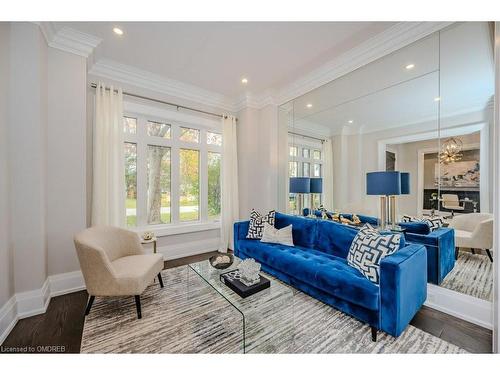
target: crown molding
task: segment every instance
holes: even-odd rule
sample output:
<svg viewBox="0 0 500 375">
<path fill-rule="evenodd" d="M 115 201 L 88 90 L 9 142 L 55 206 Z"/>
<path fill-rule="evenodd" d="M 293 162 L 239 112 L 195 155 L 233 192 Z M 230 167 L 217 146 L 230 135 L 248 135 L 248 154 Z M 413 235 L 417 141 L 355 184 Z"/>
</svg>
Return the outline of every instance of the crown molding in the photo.
<svg viewBox="0 0 500 375">
<path fill-rule="evenodd" d="M 123 64 L 107 59 L 101 59 L 94 64 L 88 73 L 100 77 L 158 92 L 190 101 L 195 102 L 233 112 L 235 107 L 233 101 L 228 97 L 222 94 L 203 89 L 196 86 L 162 76 L 131 66 Z"/>
<path fill-rule="evenodd" d="M 452 24 L 452 22 L 401 22 L 367 40 L 354 48 L 280 89 L 278 94 L 274 99 L 277 104 L 283 104 L 355 70 L 397 50 L 446 27 Z"/>
<path fill-rule="evenodd" d="M 39 22 L 38 24 L 44 36 L 49 47 L 55 48 L 67 52 L 87 58 L 92 54 L 94 50 L 102 41 L 102 39 L 94 36 L 68 27 L 64 27 L 58 30 L 57 31 L 52 22 Z"/>
</svg>

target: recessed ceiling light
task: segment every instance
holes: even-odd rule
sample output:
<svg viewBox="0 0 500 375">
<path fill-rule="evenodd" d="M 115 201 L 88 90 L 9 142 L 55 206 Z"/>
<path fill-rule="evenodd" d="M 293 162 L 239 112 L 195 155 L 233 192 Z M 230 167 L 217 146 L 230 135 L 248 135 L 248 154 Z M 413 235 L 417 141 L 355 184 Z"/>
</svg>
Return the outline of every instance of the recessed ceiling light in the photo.
<svg viewBox="0 0 500 375">
<path fill-rule="evenodd" d="M 117 27 L 114 27 L 113 30 L 114 33 L 121 36 L 122 34 L 123 36 L 123 30 Z"/>
<path fill-rule="evenodd" d="M 305 106 L 308 108 L 312 108 L 313 105 L 310 103 L 309 103 Z"/>
<path fill-rule="evenodd" d="M 408 70 L 410 70 L 414 68 L 416 66 L 413 64 L 409 64 L 404 67 Z"/>
<path fill-rule="evenodd" d="M 440 101 L 442 99 L 439 97 L 435 97 L 434 100 L 436 102 Z"/>
<path fill-rule="evenodd" d="M 242 78 L 241 82 L 244 84 L 247 84 L 248 83 L 248 79 L 246 78 Z"/>
<path fill-rule="evenodd" d="M 348 123 L 351 124 L 353 123 L 353 120 L 348 120 Z"/>
</svg>

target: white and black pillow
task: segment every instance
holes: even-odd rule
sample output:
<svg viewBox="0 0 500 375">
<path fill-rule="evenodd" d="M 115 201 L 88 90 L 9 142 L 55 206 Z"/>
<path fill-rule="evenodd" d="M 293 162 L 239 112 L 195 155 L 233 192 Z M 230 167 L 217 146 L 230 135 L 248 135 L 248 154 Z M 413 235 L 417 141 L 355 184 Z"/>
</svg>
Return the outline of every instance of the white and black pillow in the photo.
<svg viewBox="0 0 500 375">
<path fill-rule="evenodd" d="M 421 222 L 421 220 L 415 217 L 407 215 L 403 215 L 401 221 L 404 222 Z"/>
<path fill-rule="evenodd" d="M 261 239 L 263 234 L 264 226 L 264 222 L 266 222 L 274 227 L 275 221 L 275 210 L 272 210 L 267 214 L 263 216 L 255 210 L 253 208 L 250 215 L 250 220 L 248 232 L 246 238 L 249 239 Z"/>
<path fill-rule="evenodd" d="M 420 219 L 412 216 L 407 215 L 403 215 L 402 218 L 401 222 L 413 222 L 424 223 L 428 225 L 431 231 L 433 231 L 442 227 L 444 223 L 444 221 L 441 217 L 437 216 L 432 217 L 424 219 Z"/>
<path fill-rule="evenodd" d="M 375 284 L 379 284 L 380 276 L 380 263 L 383 258 L 392 254 L 399 249 L 401 236 L 398 234 L 381 234 L 369 224 L 365 224 L 356 235 L 352 242 L 347 258 L 348 264 L 357 269 L 367 278 Z"/>
<path fill-rule="evenodd" d="M 293 240 L 292 229 L 292 224 L 289 225 L 281 229 L 277 229 L 273 226 L 264 221 L 264 228 L 262 237 L 260 241 L 264 243 L 272 243 L 285 245 L 290 246 L 294 246 Z"/>
<path fill-rule="evenodd" d="M 424 221 L 429 227 L 431 231 L 433 231 L 443 227 L 444 222 L 443 218 L 437 216 L 435 217 L 431 217 L 427 219 L 424 220 Z"/>
</svg>

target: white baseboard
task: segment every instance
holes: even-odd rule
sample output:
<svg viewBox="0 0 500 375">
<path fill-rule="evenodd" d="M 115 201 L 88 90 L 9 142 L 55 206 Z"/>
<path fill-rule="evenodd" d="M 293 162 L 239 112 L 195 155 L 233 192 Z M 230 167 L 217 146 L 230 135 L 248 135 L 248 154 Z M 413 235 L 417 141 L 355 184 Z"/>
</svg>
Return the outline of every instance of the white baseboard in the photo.
<svg viewBox="0 0 500 375">
<path fill-rule="evenodd" d="M 3 342 L 19 320 L 25 318 L 45 313 L 51 298 L 57 296 L 85 289 L 85 285 L 81 271 L 72 272 L 54 275 L 49 276 L 43 284 L 42 288 L 30 291 L 14 294 L 0 310 L 0 344 Z"/>
<path fill-rule="evenodd" d="M 45 313 L 51 298 L 85 289 L 85 284 L 81 270 L 49 276 L 40 289 L 14 294 L 0 309 L 0 344 L 2 344 L 19 319 Z M 212 239 L 194 241 L 178 244 L 159 247 L 158 252 L 163 254 L 164 260 L 169 260 L 213 251 L 218 249 L 220 241 L 217 237 Z"/>
<path fill-rule="evenodd" d="M 493 329 L 493 305 L 491 302 L 443 288 L 432 284 L 428 284 L 427 292 L 429 293 L 425 305 L 429 307 L 459 318 L 489 329 Z"/>
<path fill-rule="evenodd" d="M 16 297 L 14 294 L 0 309 L 0 343 L 1 345 L 15 325 L 19 319 L 17 315 L 17 308 Z"/>
</svg>

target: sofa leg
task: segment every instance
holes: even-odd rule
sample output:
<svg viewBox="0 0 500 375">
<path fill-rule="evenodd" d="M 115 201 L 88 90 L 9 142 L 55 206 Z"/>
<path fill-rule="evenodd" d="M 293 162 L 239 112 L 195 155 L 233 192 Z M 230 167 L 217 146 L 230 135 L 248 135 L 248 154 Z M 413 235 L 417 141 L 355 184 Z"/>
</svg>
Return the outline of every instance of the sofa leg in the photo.
<svg viewBox="0 0 500 375">
<path fill-rule="evenodd" d="M 135 300 L 137 312 L 138 319 L 140 319 L 142 318 L 141 307 L 140 297 L 139 295 L 135 295 Z"/>
<path fill-rule="evenodd" d="M 90 296 L 85 312 L 86 317 L 88 315 L 90 311 L 92 306 L 95 299 L 95 296 Z"/>
<path fill-rule="evenodd" d="M 164 286 L 161 274 L 161 273 L 162 272 L 158 273 L 157 277 L 158 275 L 158 277 L 161 288 L 165 287 Z"/>
<path fill-rule="evenodd" d="M 458 260 L 459 252 L 459 247 L 456 247 L 455 250 L 455 260 Z"/>
<path fill-rule="evenodd" d="M 373 327 L 371 327 L 371 338 L 373 342 L 377 342 L 377 330 L 378 332 L 377 328 Z"/>
<path fill-rule="evenodd" d="M 488 256 L 491 262 L 493 262 L 492 253 L 491 255 L 490 249 L 485 249 Z"/>
<path fill-rule="evenodd" d="M 471 253 L 475 255 L 476 253 L 475 254 L 475 249 L 473 248 L 471 248 Z"/>
</svg>

